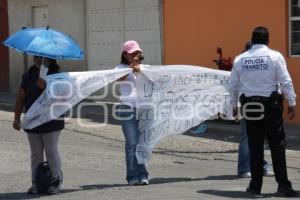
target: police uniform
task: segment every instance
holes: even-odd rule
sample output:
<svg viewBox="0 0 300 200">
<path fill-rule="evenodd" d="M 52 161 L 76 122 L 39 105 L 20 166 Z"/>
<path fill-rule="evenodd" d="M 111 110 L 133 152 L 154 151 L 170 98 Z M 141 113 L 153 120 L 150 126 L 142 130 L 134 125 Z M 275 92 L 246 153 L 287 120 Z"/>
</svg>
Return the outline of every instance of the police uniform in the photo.
<svg viewBox="0 0 300 200">
<path fill-rule="evenodd" d="M 285 60 L 281 53 L 271 49 L 267 46 L 263 44 L 254 44 L 251 49 L 241 54 L 235 58 L 231 75 L 229 81 L 229 88 L 231 96 L 231 102 L 233 107 L 237 107 L 239 94 L 242 94 L 240 99 L 242 106 L 242 113 L 245 117 L 248 137 L 250 156 L 250 166 L 252 178 L 249 186 L 251 189 L 260 193 L 262 185 L 264 148 L 264 142 L 265 138 L 268 140 L 271 152 L 274 171 L 276 180 L 279 186 L 291 188 L 291 184 L 287 176 L 285 152 L 285 141 L 284 122 L 282 113 L 283 109 L 282 100 L 277 92 L 279 86 L 284 96 L 288 101 L 289 106 L 296 106 L 296 97 L 291 78 L 288 72 Z M 256 112 L 247 113 L 245 108 L 252 109 L 257 109 Z"/>
</svg>

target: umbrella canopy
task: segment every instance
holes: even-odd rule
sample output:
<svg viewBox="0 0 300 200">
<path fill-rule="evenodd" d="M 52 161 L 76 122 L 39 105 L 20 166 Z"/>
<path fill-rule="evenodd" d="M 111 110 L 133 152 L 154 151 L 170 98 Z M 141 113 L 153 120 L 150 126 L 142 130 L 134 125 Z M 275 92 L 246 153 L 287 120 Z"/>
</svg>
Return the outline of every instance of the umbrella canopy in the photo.
<svg viewBox="0 0 300 200">
<path fill-rule="evenodd" d="M 6 39 L 3 44 L 9 47 L 28 54 L 33 55 L 47 57 L 55 59 L 72 59 L 79 60 L 83 59 L 84 53 L 76 42 L 73 38 L 63 33 L 47 27 L 48 28 L 25 28 L 17 32 L 11 36 Z"/>
</svg>

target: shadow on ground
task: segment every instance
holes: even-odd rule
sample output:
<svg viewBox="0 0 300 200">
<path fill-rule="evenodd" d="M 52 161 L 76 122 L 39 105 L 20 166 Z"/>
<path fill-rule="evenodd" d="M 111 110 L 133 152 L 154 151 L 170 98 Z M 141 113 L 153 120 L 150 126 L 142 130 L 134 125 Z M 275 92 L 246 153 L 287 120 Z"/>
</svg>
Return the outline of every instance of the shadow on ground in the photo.
<svg viewBox="0 0 300 200">
<path fill-rule="evenodd" d="M 202 178 L 186 178 L 182 177 L 174 178 L 153 178 L 149 180 L 150 184 L 150 185 L 165 184 L 183 182 L 201 181 L 206 180 L 231 180 L 238 179 L 238 177 L 234 175 L 222 175 L 218 176 L 210 176 Z M 96 185 L 98 184 L 94 184 L 92 185 L 83 185 L 79 187 L 83 189 L 84 190 L 94 190 L 112 188 L 125 187 L 129 187 L 128 184 L 102 184 Z"/>
<path fill-rule="evenodd" d="M 0 199 L 15 200 L 22 200 L 33 199 L 37 199 L 50 195 L 42 194 L 28 194 L 25 192 L 14 192 L 12 193 L 0 193 Z M 62 189 L 60 192 L 61 194 L 74 192 L 81 191 L 81 189 Z"/>
<path fill-rule="evenodd" d="M 258 195 L 260 196 L 255 195 L 242 191 L 233 191 L 225 190 L 227 191 L 221 190 L 200 190 L 196 192 L 199 193 L 211 195 L 216 196 L 229 198 L 236 199 L 250 199 L 267 198 L 274 197 L 277 195 L 272 194 L 268 194 Z"/>
<path fill-rule="evenodd" d="M 210 176 L 202 178 L 154 178 L 149 181 L 151 185 L 152 184 L 162 184 L 178 182 L 188 182 L 195 181 L 212 180 L 234 180 L 239 178 L 235 175 L 221 175 L 219 176 Z"/>
<path fill-rule="evenodd" d="M 208 129 L 206 133 L 200 135 L 189 133 L 191 132 L 187 132 L 183 135 L 187 135 L 193 137 L 197 137 L 211 139 L 230 142 L 239 143 L 239 139 L 240 129 L 239 123 L 234 121 L 218 120 L 211 120 L 211 121 L 204 122 L 208 124 Z M 300 125 L 292 124 L 286 124 L 285 127 L 286 132 L 287 148 L 289 150 L 295 150 L 300 151 Z"/>
</svg>

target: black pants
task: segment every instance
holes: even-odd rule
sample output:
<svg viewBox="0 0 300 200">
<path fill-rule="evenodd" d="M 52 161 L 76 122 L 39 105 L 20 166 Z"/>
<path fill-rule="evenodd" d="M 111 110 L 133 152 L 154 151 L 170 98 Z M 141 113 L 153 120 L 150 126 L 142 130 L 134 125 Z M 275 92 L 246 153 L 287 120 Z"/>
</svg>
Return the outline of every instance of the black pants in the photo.
<svg viewBox="0 0 300 200">
<path fill-rule="evenodd" d="M 291 183 L 288 179 L 287 173 L 286 160 L 285 150 L 286 146 L 284 126 L 283 115 L 283 105 L 273 106 L 269 101 L 263 100 L 259 100 L 255 99 L 254 101 L 250 98 L 247 102 L 242 102 L 244 112 L 246 107 L 247 109 L 251 108 L 252 109 L 263 108 L 258 105 L 254 105 L 244 104 L 251 102 L 260 103 L 264 108 L 262 112 L 250 112 L 252 113 L 245 112 L 243 113 L 246 120 L 246 125 L 250 155 L 250 169 L 252 178 L 250 182 L 250 188 L 257 191 L 261 191 L 263 180 L 263 171 L 264 149 L 264 142 L 266 137 L 269 144 L 271 152 L 273 167 L 275 175 L 276 180 L 279 185 L 291 187 Z M 260 116 L 263 114 L 264 117 L 261 119 L 251 119 L 251 118 Z"/>
</svg>

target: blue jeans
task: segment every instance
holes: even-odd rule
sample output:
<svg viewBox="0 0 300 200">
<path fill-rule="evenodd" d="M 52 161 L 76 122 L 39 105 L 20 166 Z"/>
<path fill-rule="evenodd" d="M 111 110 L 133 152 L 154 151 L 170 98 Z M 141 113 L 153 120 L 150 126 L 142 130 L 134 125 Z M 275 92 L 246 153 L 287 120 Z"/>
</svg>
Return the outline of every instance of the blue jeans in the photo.
<svg viewBox="0 0 300 200">
<path fill-rule="evenodd" d="M 250 172 L 250 163 L 249 150 L 247 133 L 246 128 L 246 124 L 245 119 L 242 119 L 240 122 L 240 140 L 238 152 L 238 175 L 241 175 L 245 173 Z M 271 170 L 271 167 L 266 160 L 264 160 L 263 167 L 264 172 Z"/>
<path fill-rule="evenodd" d="M 148 173 L 145 165 L 143 164 L 139 164 L 137 163 L 136 152 L 136 147 L 138 143 L 140 133 L 138 129 L 138 122 L 139 122 L 136 116 L 136 108 L 128 106 L 123 104 L 118 107 L 120 110 L 119 115 L 122 127 L 122 129 L 125 139 L 125 144 L 126 164 L 127 172 L 126 179 L 128 182 L 133 180 L 137 180 L 148 179 Z"/>
</svg>

